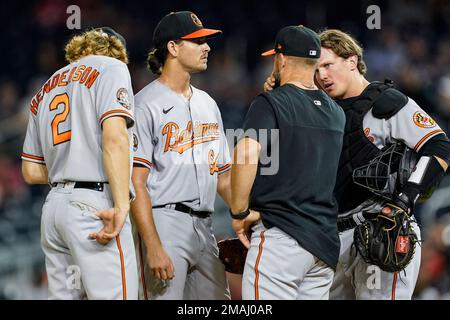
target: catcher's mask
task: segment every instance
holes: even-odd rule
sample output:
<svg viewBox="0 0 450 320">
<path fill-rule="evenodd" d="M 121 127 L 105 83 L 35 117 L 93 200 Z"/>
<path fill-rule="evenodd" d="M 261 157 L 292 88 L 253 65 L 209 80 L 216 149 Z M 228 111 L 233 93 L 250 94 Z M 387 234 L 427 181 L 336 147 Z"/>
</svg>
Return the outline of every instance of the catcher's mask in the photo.
<svg viewBox="0 0 450 320">
<path fill-rule="evenodd" d="M 392 197 L 396 191 L 399 191 L 407 183 L 408 179 L 413 171 L 418 160 L 418 154 L 401 142 L 396 142 L 383 148 L 378 155 L 367 164 L 363 166 L 359 167 L 354 170 L 352 175 L 354 183 L 369 190 L 373 193 L 382 197 L 388 200 L 392 200 Z"/>
</svg>

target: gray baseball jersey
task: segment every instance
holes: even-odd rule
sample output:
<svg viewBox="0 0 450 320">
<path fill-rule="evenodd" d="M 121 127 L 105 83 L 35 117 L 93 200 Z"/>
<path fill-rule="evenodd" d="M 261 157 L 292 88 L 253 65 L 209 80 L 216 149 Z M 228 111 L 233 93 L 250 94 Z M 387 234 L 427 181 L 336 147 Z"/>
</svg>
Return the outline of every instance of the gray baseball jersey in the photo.
<svg viewBox="0 0 450 320">
<path fill-rule="evenodd" d="M 207 93 L 192 87 L 192 95 L 189 101 L 162 84 L 159 80 L 155 80 L 136 95 L 136 134 L 134 138 L 135 154 L 134 163 L 145 166 L 151 170 L 147 184 L 152 200 L 153 206 L 169 205 L 169 207 L 153 209 L 153 219 L 163 245 L 174 265 L 175 277 L 169 281 L 162 281 L 153 277 L 143 259 L 145 248 L 139 241 L 141 263 L 140 263 L 142 291 L 144 298 L 159 299 L 230 299 L 224 267 L 219 258 L 216 240 L 212 232 L 212 217 L 202 217 L 175 210 L 172 204 L 181 202 L 197 211 L 213 211 L 217 187 L 217 177 L 231 168 L 229 150 L 225 137 L 220 113 L 216 103 Z"/>
<path fill-rule="evenodd" d="M 133 126 L 133 98 L 130 75 L 127 66 L 119 60 L 104 56 L 90 55 L 79 60 L 57 71 L 45 84 L 32 100 L 31 104 L 28 127 L 23 149 L 22 159 L 47 165 L 50 182 L 79 181 L 107 181 L 103 167 L 101 137 L 101 127 L 104 120 L 110 117 L 119 115 L 125 117 L 129 126 Z"/>
<path fill-rule="evenodd" d="M 145 166 L 151 169 L 148 185 L 154 206 L 182 202 L 194 209 L 200 211 L 213 211 L 217 184 L 217 175 L 225 172 L 230 169 L 230 155 L 223 128 L 220 112 L 214 100 L 205 92 L 192 87 L 193 93 L 189 103 L 183 96 L 177 94 L 161 83 L 156 79 L 136 95 L 136 118 L 139 119 L 136 125 L 135 148 L 134 162 Z"/>
<path fill-rule="evenodd" d="M 413 259 L 403 273 L 391 273 L 382 271 L 376 266 L 370 266 L 358 255 L 354 255 L 353 236 L 353 228 L 340 234 L 341 245 L 339 261 L 330 294 L 330 299 L 411 299 L 416 283 L 420 267 L 421 251 L 420 245 L 416 245 Z M 374 118 L 371 109 L 363 118 L 364 133 L 370 141 L 380 149 L 395 141 L 402 141 L 410 148 L 419 151 L 426 142 L 433 137 L 444 132 L 430 116 L 409 97 L 407 104 L 396 114 L 387 120 Z M 356 208 L 340 216 L 356 215 L 356 216 L 374 204 L 369 200 Z M 414 229 L 420 240 L 420 227 L 414 222 Z"/>
<path fill-rule="evenodd" d="M 44 205 L 41 226 L 41 243 L 46 259 L 50 299 L 137 299 L 138 291 L 138 283 L 136 259 L 130 221 L 128 218 L 122 230 L 115 240 L 103 246 L 88 238 L 89 234 L 103 229 L 103 222 L 94 213 L 114 206 L 109 184 L 104 184 L 103 190 L 95 190 L 85 186 L 77 187 L 76 182 L 107 182 L 102 159 L 102 122 L 113 116 L 121 116 L 126 119 L 129 127 L 133 126 L 133 95 L 129 73 L 126 65 L 118 60 L 103 56 L 91 55 L 80 59 L 59 70 L 48 80 L 31 101 L 31 111 L 21 159 L 47 165 L 49 180 L 53 185 Z M 130 156 L 130 171 L 132 163 Z"/>
<path fill-rule="evenodd" d="M 395 140 L 404 142 L 410 148 L 418 152 L 427 141 L 433 137 L 444 132 L 430 116 L 422 109 L 421 109 L 413 99 L 409 98 L 407 104 L 396 114 L 387 120 L 383 119 L 378 119 L 374 117 L 371 110 L 365 115 L 363 120 L 364 132 L 370 141 L 380 149 L 386 145 L 394 142 Z"/>
</svg>

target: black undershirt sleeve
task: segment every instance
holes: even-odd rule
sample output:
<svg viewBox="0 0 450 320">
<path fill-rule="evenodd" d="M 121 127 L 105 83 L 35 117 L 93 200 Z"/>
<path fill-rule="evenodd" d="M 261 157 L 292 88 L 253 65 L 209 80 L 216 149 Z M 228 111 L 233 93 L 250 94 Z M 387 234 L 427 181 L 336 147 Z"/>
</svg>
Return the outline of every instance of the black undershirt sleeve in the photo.
<svg viewBox="0 0 450 320">
<path fill-rule="evenodd" d="M 447 162 L 447 164 L 450 164 L 450 141 L 447 136 L 443 133 L 435 136 L 428 140 L 421 149 L 419 153 L 420 156 L 432 156 L 430 155 L 436 156 Z"/>
</svg>

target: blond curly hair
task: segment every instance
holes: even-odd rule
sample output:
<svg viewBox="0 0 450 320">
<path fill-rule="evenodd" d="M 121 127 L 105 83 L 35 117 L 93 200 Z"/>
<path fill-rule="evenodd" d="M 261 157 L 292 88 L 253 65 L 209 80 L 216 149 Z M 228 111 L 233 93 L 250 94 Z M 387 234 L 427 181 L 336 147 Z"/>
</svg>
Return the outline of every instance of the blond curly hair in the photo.
<svg viewBox="0 0 450 320">
<path fill-rule="evenodd" d="M 109 35 L 99 30 L 91 30 L 75 36 L 68 42 L 65 48 L 66 55 L 65 56 L 66 60 L 70 63 L 88 55 L 101 55 L 115 58 L 127 64 L 128 62 L 128 55 L 125 47 L 121 41 L 117 37 Z"/>
</svg>

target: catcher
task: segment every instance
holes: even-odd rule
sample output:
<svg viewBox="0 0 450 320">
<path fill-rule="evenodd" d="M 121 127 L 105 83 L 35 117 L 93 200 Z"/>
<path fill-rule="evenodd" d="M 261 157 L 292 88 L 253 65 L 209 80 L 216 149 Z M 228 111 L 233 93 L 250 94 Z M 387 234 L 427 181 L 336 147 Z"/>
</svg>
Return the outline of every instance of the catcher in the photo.
<svg viewBox="0 0 450 320">
<path fill-rule="evenodd" d="M 391 81 L 369 83 L 364 77 L 367 68 L 363 60 L 363 50 L 351 36 L 339 30 L 326 30 L 320 34 L 322 49 L 316 80 L 325 92 L 337 101 L 346 113 L 346 126 L 335 191 L 339 207 L 338 227 L 341 241 L 341 252 L 330 297 L 336 299 L 411 299 L 415 287 L 420 265 L 420 246 L 414 244 L 420 237 L 420 229 L 414 220 L 413 211 L 417 199 L 439 183 L 450 162 L 450 142 L 446 135 L 433 119 L 410 98 L 394 88 Z M 400 152 L 394 145 L 389 152 L 383 148 L 400 140 L 416 153 L 418 158 L 415 170 L 408 178 L 408 170 L 397 172 L 397 183 L 391 183 L 395 168 L 406 155 L 398 156 Z M 370 282 L 375 271 L 371 264 L 380 266 L 379 286 Z M 374 220 L 360 224 L 375 215 Z M 378 174 L 377 178 L 372 177 L 374 172 Z M 355 248 L 361 253 L 356 256 Z M 367 182 L 363 187 L 361 180 Z M 383 189 L 390 184 L 391 188 Z M 378 194 L 375 198 L 374 191 Z"/>
</svg>

